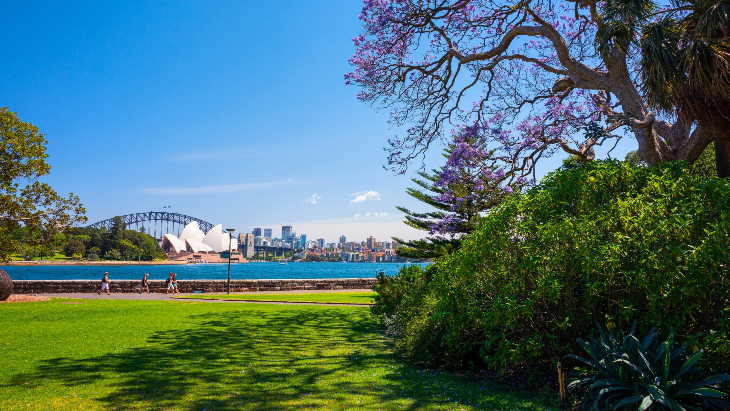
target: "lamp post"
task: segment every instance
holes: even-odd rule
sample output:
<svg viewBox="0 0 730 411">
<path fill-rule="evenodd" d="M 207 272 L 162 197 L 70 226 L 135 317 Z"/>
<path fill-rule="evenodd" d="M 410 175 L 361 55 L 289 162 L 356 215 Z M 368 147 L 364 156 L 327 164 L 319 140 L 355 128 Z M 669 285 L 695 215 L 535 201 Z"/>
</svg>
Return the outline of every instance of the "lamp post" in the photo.
<svg viewBox="0 0 730 411">
<path fill-rule="evenodd" d="M 228 264 L 228 274 L 227 289 L 227 293 L 230 294 L 230 279 L 231 255 L 232 249 L 231 251 L 232 237 L 232 232 L 236 231 L 234 230 L 236 229 L 226 229 L 229 235 L 229 243 Z"/>
</svg>

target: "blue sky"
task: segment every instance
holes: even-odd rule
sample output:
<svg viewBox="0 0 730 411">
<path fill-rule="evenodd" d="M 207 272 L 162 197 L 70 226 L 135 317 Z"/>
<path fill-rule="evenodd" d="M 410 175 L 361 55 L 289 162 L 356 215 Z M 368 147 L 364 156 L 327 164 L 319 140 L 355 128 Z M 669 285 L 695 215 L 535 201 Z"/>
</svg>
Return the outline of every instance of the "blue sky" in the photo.
<svg viewBox="0 0 730 411">
<path fill-rule="evenodd" d="M 45 179 L 61 194 L 72 192 L 80 196 L 90 223 L 121 214 L 146 211 L 163 211 L 163 207 L 247 233 L 254 227 L 270 227 L 280 236 L 280 224 L 291 222 L 298 233 L 332 242 L 342 234 L 355 241 L 371 235 L 383 240 L 395 235 L 411 239 L 423 236 L 404 225 L 396 204 L 422 211 L 422 205 L 404 193 L 413 175 L 395 176 L 383 169 L 386 140 L 398 133 L 387 125 L 387 116 L 356 100 L 357 88 L 345 86 L 343 77 L 350 69 L 347 60 L 355 50 L 350 39 L 360 33 L 358 16 L 361 1 L 329 1 L 111 2 L 11 2 L 4 5 L 5 19 L 0 29 L 4 41 L 0 80 L 0 106 L 6 106 L 46 134 L 52 174 Z M 559 158 L 544 163 L 543 171 L 558 166 Z M 441 161 L 436 148 L 426 161 Z"/>
</svg>

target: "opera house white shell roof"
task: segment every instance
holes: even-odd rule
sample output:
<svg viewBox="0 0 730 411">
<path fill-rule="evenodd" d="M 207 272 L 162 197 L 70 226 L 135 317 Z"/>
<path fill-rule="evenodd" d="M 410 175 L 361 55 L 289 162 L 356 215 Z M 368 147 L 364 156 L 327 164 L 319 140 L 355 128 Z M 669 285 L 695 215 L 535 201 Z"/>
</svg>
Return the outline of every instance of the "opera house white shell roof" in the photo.
<svg viewBox="0 0 730 411">
<path fill-rule="evenodd" d="M 178 253 L 186 251 L 197 253 L 204 252 L 221 252 L 229 249 L 229 240 L 231 249 L 238 249 L 238 240 L 234 238 L 229 239 L 229 235 L 222 232 L 222 225 L 218 225 L 214 227 L 205 234 L 199 227 L 197 222 L 193 221 L 186 226 L 181 233 L 179 238 L 171 234 L 164 234 L 161 247 L 166 250 Z"/>
</svg>

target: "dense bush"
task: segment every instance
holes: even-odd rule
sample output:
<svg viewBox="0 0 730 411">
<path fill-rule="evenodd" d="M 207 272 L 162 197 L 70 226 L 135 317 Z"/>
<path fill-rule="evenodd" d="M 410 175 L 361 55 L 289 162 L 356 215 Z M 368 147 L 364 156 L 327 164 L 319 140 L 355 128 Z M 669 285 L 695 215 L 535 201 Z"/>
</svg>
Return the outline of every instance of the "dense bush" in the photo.
<svg viewBox="0 0 730 411">
<path fill-rule="evenodd" d="M 659 342 L 657 333 L 653 330 L 642 340 L 637 339 L 635 325 L 629 334 L 609 330 L 606 334 L 599 326 L 600 339 L 578 340 L 586 358 L 574 355 L 569 356 L 588 366 L 592 375 L 574 380 L 568 388 L 577 394 L 581 409 L 618 410 L 650 409 L 655 410 L 711 410 L 730 410 L 730 402 L 726 401 L 727 394 L 711 386 L 730 380 L 728 374 L 718 374 L 708 378 L 696 364 L 704 352 L 700 349 L 692 352 L 675 340 L 671 328 L 667 340 Z"/>
<path fill-rule="evenodd" d="M 433 321 L 433 309 L 435 301 L 429 294 L 431 290 L 428 286 L 431 279 L 430 268 L 425 269 L 419 265 L 408 265 L 400 268 L 398 275 L 394 277 L 387 276 L 380 272 L 377 276 L 377 282 L 373 288 L 376 293 L 371 311 L 387 328 L 387 332 L 395 338 L 396 347 L 403 357 L 417 364 L 430 365 L 439 361 L 438 357 L 440 350 L 438 345 L 439 325 Z M 408 347 L 417 346 L 421 349 L 414 351 Z"/>
<path fill-rule="evenodd" d="M 672 327 L 690 344 L 706 347 L 706 365 L 719 370 L 728 368 L 728 297 L 730 290 L 730 182 L 691 173 L 686 163 L 665 164 L 649 168 L 609 160 L 560 169 L 547 176 L 541 184 L 522 196 L 515 196 L 483 218 L 478 230 L 463 239 L 461 249 L 429 269 L 432 279 L 419 294 L 419 304 L 389 310 L 402 317 L 396 324 L 400 335 L 399 350 L 404 356 L 454 367 L 477 365 L 499 369 L 509 365 L 559 359 L 577 349 L 576 338 L 597 334 L 596 324 L 626 328 L 635 320 L 639 320 L 639 332 L 644 333 L 655 326 L 664 334 Z"/>
</svg>

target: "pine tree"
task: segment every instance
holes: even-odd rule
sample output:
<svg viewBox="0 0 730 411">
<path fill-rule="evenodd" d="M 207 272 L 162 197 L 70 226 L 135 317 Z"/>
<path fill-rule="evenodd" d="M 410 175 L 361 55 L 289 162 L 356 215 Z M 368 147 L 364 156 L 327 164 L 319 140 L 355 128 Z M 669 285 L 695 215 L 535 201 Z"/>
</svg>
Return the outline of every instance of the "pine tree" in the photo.
<svg viewBox="0 0 730 411">
<path fill-rule="evenodd" d="M 421 188 L 408 188 L 407 193 L 412 197 L 434 208 L 434 211 L 422 212 L 414 212 L 404 207 L 395 207 L 400 211 L 404 213 L 406 218 L 405 224 L 416 229 L 429 232 L 429 237 L 413 241 L 405 241 L 393 236 L 393 240 L 403 245 L 397 249 L 398 256 L 407 258 L 424 259 L 433 259 L 449 254 L 457 250 L 461 244 L 461 237 L 472 232 L 478 224 L 481 215 L 501 203 L 508 193 L 500 188 L 501 179 L 495 179 L 484 185 L 478 187 L 473 176 L 466 175 L 467 170 L 462 178 L 455 179 L 459 182 L 448 186 L 442 186 L 438 184 L 442 170 L 433 169 L 431 174 L 424 172 L 416 173 L 422 178 L 415 178 L 411 180 Z M 434 225 L 440 221 L 450 221 L 450 233 L 448 237 L 435 232 Z M 454 197 L 461 200 L 444 201 L 440 200 L 448 191 L 453 191 Z M 448 158 L 454 148 L 450 147 L 445 150 L 444 156 Z"/>
</svg>

